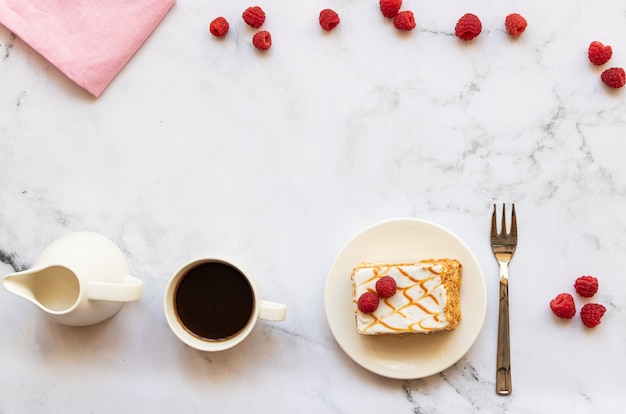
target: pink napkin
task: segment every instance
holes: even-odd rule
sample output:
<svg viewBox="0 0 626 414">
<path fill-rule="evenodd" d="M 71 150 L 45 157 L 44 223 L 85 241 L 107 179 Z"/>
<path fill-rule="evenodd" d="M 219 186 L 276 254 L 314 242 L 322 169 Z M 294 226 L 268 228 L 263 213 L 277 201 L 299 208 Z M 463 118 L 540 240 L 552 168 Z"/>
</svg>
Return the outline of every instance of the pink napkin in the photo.
<svg viewBox="0 0 626 414">
<path fill-rule="evenodd" d="M 0 0 L 0 23 L 5 26 L 44 57 L 77 84 L 96 97 L 100 95 L 153 31 L 173 5 L 176 0 Z"/>
</svg>

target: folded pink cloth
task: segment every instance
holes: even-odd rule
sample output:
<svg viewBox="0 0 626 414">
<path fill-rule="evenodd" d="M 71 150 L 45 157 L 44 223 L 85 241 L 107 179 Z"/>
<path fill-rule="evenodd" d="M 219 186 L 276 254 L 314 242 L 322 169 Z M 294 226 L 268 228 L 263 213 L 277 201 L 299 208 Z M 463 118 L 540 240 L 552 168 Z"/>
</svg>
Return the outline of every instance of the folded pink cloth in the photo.
<svg viewBox="0 0 626 414">
<path fill-rule="evenodd" d="M 0 0 L 0 23 L 5 26 L 44 57 L 77 84 L 96 97 L 100 95 L 149 36 L 172 6 L 176 0 Z"/>
</svg>

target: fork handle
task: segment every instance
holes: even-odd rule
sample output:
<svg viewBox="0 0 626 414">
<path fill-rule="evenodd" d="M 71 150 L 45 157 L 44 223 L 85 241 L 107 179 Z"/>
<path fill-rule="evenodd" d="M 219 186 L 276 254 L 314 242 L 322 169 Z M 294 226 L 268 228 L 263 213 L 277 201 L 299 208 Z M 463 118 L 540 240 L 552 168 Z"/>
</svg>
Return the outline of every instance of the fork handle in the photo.
<svg viewBox="0 0 626 414">
<path fill-rule="evenodd" d="M 509 319 L 508 280 L 500 280 L 499 305 L 498 331 L 497 354 L 496 389 L 497 395 L 509 395 L 512 391 L 511 375 L 510 356 L 510 342 Z"/>
</svg>

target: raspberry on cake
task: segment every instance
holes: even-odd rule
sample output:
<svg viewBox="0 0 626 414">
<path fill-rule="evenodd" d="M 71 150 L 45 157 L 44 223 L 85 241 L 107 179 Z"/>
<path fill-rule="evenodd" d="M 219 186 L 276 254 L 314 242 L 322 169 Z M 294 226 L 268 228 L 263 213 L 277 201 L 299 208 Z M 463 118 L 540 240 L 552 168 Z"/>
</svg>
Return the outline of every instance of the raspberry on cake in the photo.
<svg viewBox="0 0 626 414">
<path fill-rule="evenodd" d="M 396 294 L 397 289 L 397 285 L 395 279 L 390 276 L 383 276 L 379 279 L 378 279 L 375 285 L 378 296 L 382 298 L 387 298 L 392 296 Z"/>
<path fill-rule="evenodd" d="M 357 333 L 367 335 L 417 333 L 426 333 L 456 329 L 461 319 L 460 300 L 460 291 L 462 279 L 462 264 L 455 259 L 430 259 L 417 262 L 401 263 L 361 263 L 354 268 L 351 275 L 353 290 L 353 299 Z M 365 293 L 376 291 L 376 282 L 385 277 L 394 278 L 396 285 L 396 293 L 387 298 L 380 297 L 378 308 L 370 313 L 360 312 L 358 305 L 359 298 Z"/>
<path fill-rule="evenodd" d="M 373 312 L 378 308 L 379 304 L 379 296 L 373 292 L 369 291 L 362 294 L 358 299 L 357 303 L 359 311 L 367 314 L 371 314 Z"/>
</svg>

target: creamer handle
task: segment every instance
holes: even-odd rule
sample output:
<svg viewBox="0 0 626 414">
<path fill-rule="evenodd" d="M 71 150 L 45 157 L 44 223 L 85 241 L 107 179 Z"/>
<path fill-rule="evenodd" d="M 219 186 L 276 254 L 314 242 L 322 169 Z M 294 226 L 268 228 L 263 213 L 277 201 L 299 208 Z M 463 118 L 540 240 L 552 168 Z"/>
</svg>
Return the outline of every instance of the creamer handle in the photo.
<svg viewBox="0 0 626 414">
<path fill-rule="evenodd" d="M 135 277 L 127 276 L 123 282 L 116 283 L 93 281 L 88 281 L 88 286 L 87 295 L 90 300 L 98 300 L 120 302 L 128 302 L 137 301 L 141 298 L 143 287 L 143 282 Z"/>
</svg>

